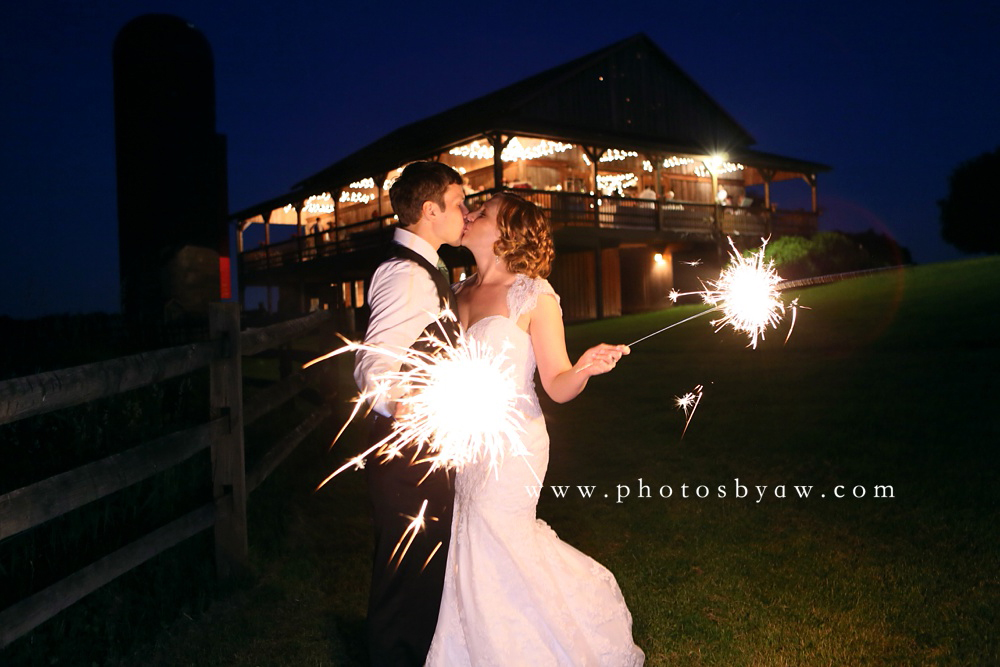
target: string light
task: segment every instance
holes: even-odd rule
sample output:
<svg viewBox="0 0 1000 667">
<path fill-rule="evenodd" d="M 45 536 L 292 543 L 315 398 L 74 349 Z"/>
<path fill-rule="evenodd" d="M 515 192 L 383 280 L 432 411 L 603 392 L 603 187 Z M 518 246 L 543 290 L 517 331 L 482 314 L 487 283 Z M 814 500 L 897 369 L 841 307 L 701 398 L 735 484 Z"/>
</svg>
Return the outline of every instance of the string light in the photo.
<svg viewBox="0 0 1000 667">
<path fill-rule="evenodd" d="M 375 195 L 367 193 L 342 191 L 339 200 L 342 203 L 348 202 L 351 203 L 367 203 L 375 199 Z"/>
<path fill-rule="evenodd" d="M 662 166 L 665 168 L 671 168 L 690 164 L 694 162 L 694 159 L 685 157 L 672 156 L 664 160 Z"/>
<path fill-rule="evenodd" d="M 483 144 L 478 141 L 475 141 L 470 144 L 454 148 L 448 152 L 452 155 L 473 159 L 488 160 L 493 158 L 494 152 L 493 146 L 489 144 Z"/>
<path fill-rule="evenodd" d="M 694 168 L 694 175 L 705 178 L 710 177 L 713 172 L 719 175 L 744 170 L 745 166 L 739 163 L 729 162 L 713 162 L 711 169 L 706 165 L 700 165 Z"/>
<path fill-rule="evenodd" d="M 601 162 L 608 162 L 624 160 L 628 158 L 638 157 L 638 153 L 635 151 L 624 151 L 617 149 L 609 149 L 603 153 L 599 160 Z"/>
<path fill-rule="evenodd" d="M 629 172 L 625 174 L 598 174 L 597 179 L 598 189 L 607 194 L 617 191 L 620 195 L 625 188 L 634 186 L 638 183 L 638 179 L 634 173 Z"/>
<path fill-rule="evenodd" d="M 522 160 L 530 160 L 548 156 L 573 149 L 575 145 L 545 139 L 539 140 L 536 144 L 525 146 L 517 137 L 513 137 L 501 153 L 501 160 L 505 162 L 516 162 Z M 493 159 L 494 149 L 492 145 L 475 141 L 470 144 L 450 149 L 449 154 L 467 158 L 488 160 Z"/>
<path fill-rule="evenodd" d="M 351 183 L 349 187 L 353 189 L 371 189 L 375 187 L 375 181 L 371 178 L 365 178 L 358 181 Z"/>
<path fill-rule="evenodd" d="M 307 198 L 303 209 L 305 213 L 323 214 L 334 213 L 335 207 L 332 196 L 329 192 L 325 192 L 319 195 L 314 195 Z"/>
</svg>

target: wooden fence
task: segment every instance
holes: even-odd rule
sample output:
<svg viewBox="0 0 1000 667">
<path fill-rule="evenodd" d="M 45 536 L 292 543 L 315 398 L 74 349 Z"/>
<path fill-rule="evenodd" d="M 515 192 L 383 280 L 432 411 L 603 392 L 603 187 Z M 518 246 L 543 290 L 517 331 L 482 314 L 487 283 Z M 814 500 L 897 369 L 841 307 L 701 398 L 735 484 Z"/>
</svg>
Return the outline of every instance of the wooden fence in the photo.
<svg viewBox="0 0 1000 667">
<path fill-rule="evenodd" d="M 176 432 L 0 496 L 0 540 L 32 528 L 180 464 L 203 449 L 211 448 L 214 501 L 190 512 L 0 612 L 0 649 L 86 596 L 162 552 L 210 527 L 214 527 L 217 575 L 224 580 L 245 571 L 248 557 L 246 498 L 332 411 L 326 404 L 316 409 L 265 453 L 253 470 L 244 471 L 244 428 L 305 389 L 309 372 L 294 374 L 264 390 L 244 405 L 242 397 L 242 358 L 284 345 L 306 334 L 331 319 L 328 312 L 320 311 L 299 319 L 241 333 L 238 303 L 217 303 L 210 309 L 210 340 L 27 377 L 0 382 L 0 425 L 115 395 L 209 367 L 210 421 L 199 426 Z"/>
</svg>

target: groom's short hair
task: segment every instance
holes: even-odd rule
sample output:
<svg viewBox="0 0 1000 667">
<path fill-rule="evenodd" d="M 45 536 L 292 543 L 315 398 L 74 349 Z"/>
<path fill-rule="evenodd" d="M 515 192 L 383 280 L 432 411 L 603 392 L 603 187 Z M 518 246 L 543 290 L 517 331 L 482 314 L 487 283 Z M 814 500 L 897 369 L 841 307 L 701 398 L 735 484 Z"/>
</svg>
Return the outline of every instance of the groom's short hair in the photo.
<svg viewBox="0 0 1000 667">
<path fill-rule="evenodd" d="M 462 175 L 449 166 L 439 162 L 427 161 L 419 161 L 407 165 L 399 177 L 391 187 L 389 192 L 391 205 L 402 226 L 412 225 L 421 218 L 423 204 L 427 201 L 432 201 L 443 209 L 445 206 L 444 195 L 450 184 L 463 185 Z"/>
</svg>

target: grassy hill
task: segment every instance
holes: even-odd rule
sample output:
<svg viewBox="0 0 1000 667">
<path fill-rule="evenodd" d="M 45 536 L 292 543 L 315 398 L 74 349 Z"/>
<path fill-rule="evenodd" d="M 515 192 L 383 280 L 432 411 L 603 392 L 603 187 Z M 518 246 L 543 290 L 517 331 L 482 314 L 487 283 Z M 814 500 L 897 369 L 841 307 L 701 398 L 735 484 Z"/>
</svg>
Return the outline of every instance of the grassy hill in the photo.
<svg viewBox="0 0 1000 667">
<path fill-rule="evenodd" d="M 546 491 L 538 513 L 565 539 L 612 569 L 634 615 L 634 634 L 650 665 L 949 665 L 1000 664 L 1000 643 L 993 613 L 1000 604 L 1000 492 L 996 486 L 1000 342 L 1000 258 L 990 258 L 894 271 L 792 293 L 803 307 L 787 344 L 785 323 L 754 350 L 745 339 L 698 319 L 640 343 L 613 374 L 595 379 L 581 397 L 567 405 L 544 404 L 553 442 L 548 484 L 571 487 L 564 499 Z M 208 614 L 170 625 L 156 644 L 141 648 L 119 664 L 168 665 L 364 665 L 363 631 L 371 543 L 363 475 L 346 474 L 314 494 L 315 481 L 352 454 L 360 436 L 354 428 L 331 454 L 321 440 L 301 449 L 251 500 L 250 529 L 256 580 L 217 603 Z M 569 327 L 571 355 L 598 341 L 629 342 L 696 312 L 698 305 Z M 684 417 L 672 401 L 700 383 L 705 394 L 683 440 Z M 580 497 L 577 486 L 594 487 L 591 497 Z"/>
</svg>

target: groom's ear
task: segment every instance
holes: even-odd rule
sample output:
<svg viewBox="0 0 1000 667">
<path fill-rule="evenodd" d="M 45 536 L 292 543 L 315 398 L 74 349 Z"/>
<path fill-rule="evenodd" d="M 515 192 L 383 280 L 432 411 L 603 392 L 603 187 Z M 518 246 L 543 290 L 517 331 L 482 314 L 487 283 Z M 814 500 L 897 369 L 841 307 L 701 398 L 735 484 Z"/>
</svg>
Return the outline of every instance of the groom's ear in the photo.
<svg viewBox="0 0 1000 667">
<path fill-rule="evenodd" d="M 441 209 L 436 203 L 430 200 L 425 200 L 421 207 L 421 217 L 429 219 L 440 213 Z"/>
</svg>

